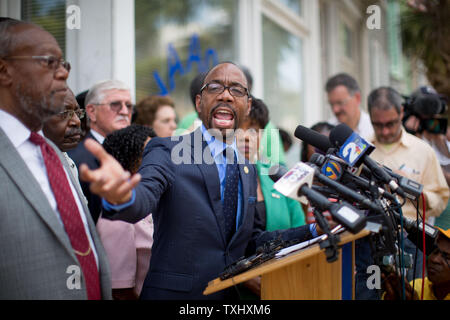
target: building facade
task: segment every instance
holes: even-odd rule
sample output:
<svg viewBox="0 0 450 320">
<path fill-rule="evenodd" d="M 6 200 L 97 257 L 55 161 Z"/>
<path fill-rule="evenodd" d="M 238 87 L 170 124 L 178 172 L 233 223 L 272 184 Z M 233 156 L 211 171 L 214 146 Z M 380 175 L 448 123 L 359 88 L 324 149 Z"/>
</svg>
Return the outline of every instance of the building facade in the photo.
<svg viewBox="0 0 450 320">
<path fill-rule="evenodd" d="M 0 15 L 32 21 L 43 26 L 55 35 L 72 66 L 68 83 L 75 93 L 88 89 L 94 82 L 110 78 L 120 79 L 131 86 L 134 100 L 138 101 L 148 95 L 167 94 L 175 99 L 179 119 L 194 109 L 189 97 L 189 85 L 194 76 L 220 61 L 233 61 L 249 69 L 253 77 L 253 95 L 264 100 L 271 111 L 271 118 L 274 123 L 292 133 L 298 124 L 309 126 L 332 116 L 323 87 L 327 78 L 339 72 L 348 72 L 357 79 L 362 89 L 363 106 L 366 110 L 366 98 L 371 89 L 381 85 L 391 85 L 406 95 L 425 80 L 402 55 L 399 21 L 400 8 L 396 0 L 367 1 L 363 0 L 133 0 L 0 0 Z"/>
</svg>

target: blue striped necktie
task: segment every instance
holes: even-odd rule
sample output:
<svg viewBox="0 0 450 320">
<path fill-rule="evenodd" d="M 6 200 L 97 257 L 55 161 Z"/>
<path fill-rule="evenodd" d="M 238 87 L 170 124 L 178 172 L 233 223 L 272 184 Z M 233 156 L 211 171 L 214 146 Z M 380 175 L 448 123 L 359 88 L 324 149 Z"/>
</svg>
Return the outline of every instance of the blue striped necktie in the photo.
<svg viewBox="0 0 450 320">
<path fill-rule="evenodd" d="M 223 207 L 223 211 L 225 219 L 225 234 L 227 243 L 229 242 L 233 235 L 236 229 L 236 220 L 238 199 L 238 195 L 239 173 L 237 161 L 233 148 L 228 148 L 224 150 L 224 154 L 227 159 L 224 196 Z"/>
</svg>

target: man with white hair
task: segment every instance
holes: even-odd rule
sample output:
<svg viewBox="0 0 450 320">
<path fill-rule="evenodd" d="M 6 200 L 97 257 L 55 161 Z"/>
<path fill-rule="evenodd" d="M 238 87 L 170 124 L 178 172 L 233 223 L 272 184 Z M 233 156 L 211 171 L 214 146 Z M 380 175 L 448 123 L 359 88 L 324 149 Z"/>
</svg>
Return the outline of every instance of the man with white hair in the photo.
<svg viewBox="0 0 450 320">
<path fill-rule="evenodd" d="M 86 137 L 94 139 L 102 144 L 106 136 L 117 130 L 130 126 L 133 108 L 129 86 L 118 80 L 107 80 L 98 83 L 91 87 L 85 99 L 86 112 L 90 120 L 90 131 Z M 99 163 L 91 153 L 85 149 L 83 140 L 76 148 L 68 152 L 69 156 L 74 160 L 78 168 L 82 163 L 86 163 L 91 169 L 95 169 L 99 167 Z M 97 195 L 90 193 L 89 183 L 80 181 L 84 193 L 88 201 L 88 205 L 93 219 L 96 223 L 101 211 L 101 200 Z"/>
</svg>

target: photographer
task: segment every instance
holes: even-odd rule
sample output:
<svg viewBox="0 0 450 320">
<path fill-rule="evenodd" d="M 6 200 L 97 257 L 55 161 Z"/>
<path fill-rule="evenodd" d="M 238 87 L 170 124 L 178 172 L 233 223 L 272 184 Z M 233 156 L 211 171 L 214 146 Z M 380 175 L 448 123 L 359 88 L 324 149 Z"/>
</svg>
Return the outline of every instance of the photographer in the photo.
<svg viewBox="0 0 450 320">
<path fill-rule="evenodd" d="M 407 97 L 404 107 L 404 112 L 403 123 L 406 131 L 417 136 L 426 142 L 432 147 L 436 154 L 448 185 L 450 186 L 450 142 L 446 137 L 448 121 L 446 113 L 447 109 L 446 100 L 443 96 L 438 94 L 434 89 L 428 86 L 422 86 L 412 93 L 411 97 Z M 446 228 L 450 228 L 450 203 L 448 203 L 446 208 L 440 216 L 436 218 L 435 223 L 438 227 Z"/>
<path fill-rule="evenodd" d="M 423 295 L 423 300 L 450 300 L 450 229 L 447 230 L 439 229 L 439 234 L 435 244 L 435 249 L 429 255 L 427 259 L 427 276 L 425 279 Z M 402 299 L 401 282 L 399 275 L 395 273 L 392 273 L 387 276 L 383 276 L 383 285 L 385 292 L 383 296 L 383 300 L 398 300 Z M 419 300 L 422 296 L 422 279 L 415 279 L 416 283 L 405 283 L 405 300 Z"/>
</svg>

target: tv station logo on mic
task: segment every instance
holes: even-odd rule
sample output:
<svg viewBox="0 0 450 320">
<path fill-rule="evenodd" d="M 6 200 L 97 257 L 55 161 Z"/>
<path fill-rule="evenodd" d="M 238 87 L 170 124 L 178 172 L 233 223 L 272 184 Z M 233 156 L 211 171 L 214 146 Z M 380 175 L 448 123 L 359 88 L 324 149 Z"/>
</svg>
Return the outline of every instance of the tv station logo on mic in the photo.
<svg viewBox="0 0 450 320">
<path fill-rule="evenodd" d="M 329 178 L 333 180 L 339 180 L 342 175 L 343 171 L 342 167 L 337 161 L 333 160 L 329 160 L 323 165 L 321 170 L 324 175 Z"/>
<path fill-rule="evenodd" d="M 363 155 L 367 153 L 368 156 L 374 149 L 374 146 L 362 138 L 362 137 L 355 133 L 352 134 L 345 142 L 339 150 L 338 155 L 346 162 L 351 166 L 359 166 L 363 159 Z"/>
</svg>

